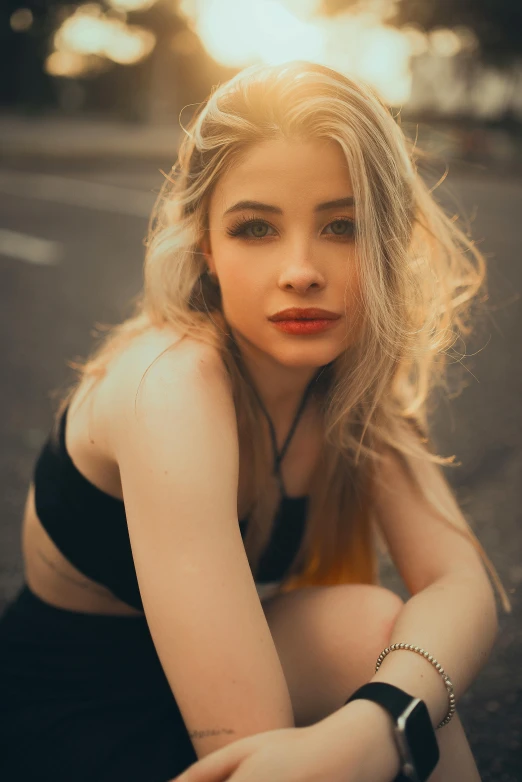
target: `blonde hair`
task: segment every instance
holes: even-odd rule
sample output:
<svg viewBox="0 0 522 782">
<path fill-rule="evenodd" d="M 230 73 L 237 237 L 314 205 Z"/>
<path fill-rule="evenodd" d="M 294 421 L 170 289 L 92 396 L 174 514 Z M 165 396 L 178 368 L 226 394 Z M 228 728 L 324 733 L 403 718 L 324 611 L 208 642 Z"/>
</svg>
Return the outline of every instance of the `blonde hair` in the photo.
<svg viewBox="0 0 522 782">
<path fill-rule="evenodd" d="M 417 171 L 415 158 L 422 153 L 406 136 L 381 98 L 369 85 L 317 64 L 298 61 L 278 66 L 254 65 L 213 90 L 186 127 L 177 160 L 164 182 L 151 215 L 146 246 L 143 287 L 130 318 L 112 328 L 86 362 L 68 364 L 95 383 L 104 375 L 111 359 L 135 337 L 150 329 L 172 325 L 177 332 L 210 344 L 220 352 L 230 380 L 237 415 L 240 445 L 252 463 L 250 490 L 254 499 L 244 545 L 255 578 L 262 551 L 268 542 L 280 494 L 272 468 L 272 454 L 266 450 L 258 401 L 241 368 L 221 306 L 220 292 L 207 275 L 200 244 L 208 229 L 208 202 L 218 179 L 241 159 L 255 143 L 269 139 L 332 139 L 340 145 L 349 167 L 357 211 L 356 242 L 361 290 L 361 324 L 357 342 L 324 368 L 314 389 L 325 427 L 322 448 L 310 486 L 305 531 L 301 545 L 279 591 L 284 592 L 304 586 L 378 582 L 377 539 L 372 494 L 376 467 L 386 451 L 396 452 L 418 490 L 457 532 L 467 537 L 482 558 L 501 595 L 504 610 L 511 613 L 511 605 L 495 569 L 467 523 L 465 531 L 456 527 L 452 515 L 422 488 L 413 465 L 418 458 L 453 467 L 454 456 L 443 458 L 432 453 L 428 444 L 427 398 L 434 385 L 445 385 L 446 352 L 461 334 L 470 334 L 470 304 L 485 287 L 486 262 L 472 240 L 442 211 Z M 59 407 L 58 418 L 79 383 L 75 384 Z"/>
</svg>

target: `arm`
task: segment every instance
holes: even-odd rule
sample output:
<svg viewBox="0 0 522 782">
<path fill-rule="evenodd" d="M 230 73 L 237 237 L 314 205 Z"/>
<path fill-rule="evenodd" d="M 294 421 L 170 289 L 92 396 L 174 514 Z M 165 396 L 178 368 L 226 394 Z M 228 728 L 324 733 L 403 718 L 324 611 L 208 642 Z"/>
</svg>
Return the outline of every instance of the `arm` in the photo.
<svg viewBox="0 0 522 782">
<path fill-rule="evenodd" d="M 232 395 L 219 358 L 202 346 L 167 353 L 152 364 L 136 396 L 137 382 L 128 383 L 113 428 L 134 562 L 146 617 L 158 655 L 199 759 L 243 737 L 274 729 L 294 726 L 292 706 L 282 667 L 258 596 L 241 537 L 237 515 L 238 447 L 236 421 Z M 143 374 L 139 366 L 137 380 Z"/>
<path fill-rule="evenodd" d="M 404 642 L 420 646 L 436 658 L 452 681 L 457 703 L 475 679 L 487 661 L 497 635 L 497 618 L 493 594 L 485 575 L 465 574 L 461 575 L 451 574 L 436 581 L 407 601 L 398 617 L 388 644 Z M 323 726 L 337 736 L 340 748 L 346 743 L 354 716 L 367 723 L 377 751 L 369 754 L 368 780 L 392 780 L 399 770 L 399 757 L 394 738 L 391 718 L 379 705 L 369 701 L 359 700 L 346 705 L 322 721 Z M 434 729 L 446 715 L 448 708 L 448 696 L 442 677 L 431 663 L 415 652 L 404 650 L 389 652 L 370 681 L 388 682 L 423 700 L 427 706 Z M 448 726 L 439 729 L 444 732 Z"/>
<path fill-rule="evenodd" d="M 312 782 L 319 779 L 331 782 L 393 782 L 399 771 L 399 756 L 393 736 L 392 722 L 387 712 L 376 703 L 358 699 L 313 725 L 291 731 L 273 731 L 233 744 L 195 764 L 172 782 L 222 782 L 226 780 L 258 782 Z M 395 625 L 390 643 L 402 639 L 401 633 L 420 632 L 422 645 L 435 644 L 438 656 L 444 654 L 458 670 L 459 684 L 454 690 L 461 693 L 480 668 L 480 649 L 485 649 L 485 634 L 480 627 L 482 607 L 488 622 L 490 599 L 480 591 L 480 582 L 475 584 L 479 591 L 478 596 L 472 581 L 447 579 L 430 585 L 407 602 Z M 369 681 L 388 681 L 425 700 L 432 718 L 438 724 L 446 712 L 445 700 L 439 695 L 446 692 L 442 679 L 430 663 L 416 653 L 402 650 L 388 654 L 377 674 Z M 444 754 L 434 774 L 437 780 L 467 782 L 479 780 L 476 767 L 457 725 L 453 723 L 456 732 L 444 734 Z M 449 624 L 456 621 L 470 626 L 454 643 Z M 471 646 L 473 654 L 467 667 L 460 657 L 469 653 Z M 393 668 L 383 664 L 395 656 L 397 663 Z M 469 604 L 476 607 L 469 617 Z M 426 616 L 432 609 L 437 611 L 430 618 Z M 452 727 L 446 726 L 441 731 L 451 731 Z M 474 647 L 475 641 L 480 645 L 477 651 Z M 409 662 L 419 663 L 410 668 Z M 435 675 L 430 677 L 430 668 Z"/>
<path fill-rule="evenodd" d="M 398 617 L 389 643 L 406 642 L 421 647 L 435 657 L 451 680 L 457 702 L 472 684 L 486 663 L 496 640 L 498 625 L 494 596 L 487 578 L 472 574 L 466 575 L 448 574 L 408 600 Z M 448 695 L 441 676 L 432 664 L 415 652 L 399 650 L 389 653 L 371 680 L 389 682 L 424 700 L 435 728 L 445 716 L 448 710 Z"/>
<path fill-rule="evenodd" d="M 376 517 L 393 559 L 412 596 L 405 604 L 397 619 L 387 645 L 404 642 L 419 646 L 433 656 L 442 666 L 452 682 L 457 703 L 476 678 L 488 660 L 498 632 L 498 621 L 494 593 L 475 547 L 439 515 L 415 490 L 398 459 L 389 454 L 379 470 L 379 479 L 375 488 Z M 435 728 L 448 712 L 448 695 L 442 677 L 431 663 L 419 654 L 408 650 L 397 650 L 389 653 L 369 681 L 391 683 L 424 700 Z M 398 755 L 395 745 L 390 717 L 379 705 L 369 701 L 356 701 L 345 706 L 328 718 L 331 727 L 341 737 L 357 708 L 362 720 L 366 720 L 380 751 L 371 755 L 375 774 L 368 779 L 392 779 L 398 768 Z M 417 462 L 414 467 L 418 480 L 451 518 L 454 526 L 464 531 L 467 525 L 455 499 L 438 466 L 428 462 Z"/>
<path fill-rule="evenodd" d="M 486 661 L 496 636 L 497 622 L 494 595 L 482 565 L 470 540 L 456 533 L 454 527 L 441 524 L 438 516 L 412 488 L 398 463 L 391 459 L 381 470 L 382 480 L 376 490 L 375 498 L 382 530 L 400 572 L 413 595 L 404 606 L 389 637 L 388 643 L 407 641 L 424 648 L 436 657 L 451 678 L 457 700 L 470 685 Z M 179 782 L 217 782 L 248 778 L 254 782 L 271 779 L 275 782 L 311 781 L 320 778 L 334 782 L 392 782 L 399 771 L 399 757 L 393 734 L 393 724 L 387 712 L 374 702 L 358 699 L 311 726 L 297 730 L 297 737 L 265 734 L 262 746 L 239 742 L 195 765 L 182 775 Z M 448 700 L 443 679 L 429 661 L 414 652 L 399 650 L 388 655 L 370 681 L 387 681 L 424 700 L 435 728 L 447 712 Z M 437 780 L 467 782 L 478 780 L 477 770 L 455 714 L 454 722 L 442 728 L 440 740 L 442 766 L 438 766 Z M 451 512 L 456 527 L 465 528 L 456 503 L 436 466 L 424 462 L 421 468 L 430 488 Z"/>
</svg>

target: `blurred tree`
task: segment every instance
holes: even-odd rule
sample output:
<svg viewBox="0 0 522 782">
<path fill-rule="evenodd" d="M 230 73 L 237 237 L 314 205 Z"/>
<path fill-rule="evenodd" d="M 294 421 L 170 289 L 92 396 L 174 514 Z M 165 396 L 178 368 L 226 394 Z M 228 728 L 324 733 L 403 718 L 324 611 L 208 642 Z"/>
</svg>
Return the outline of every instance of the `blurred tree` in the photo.
<svg viewBox="0 0 522 782">
<path fill-rule="evenodd" d="M 323 0 L 322 11 L 330 16 L 349 10 L 363 11 L 372 5 L 377 5 L 381 11 L 386 11 L 387 4 L 391 15 L 386 18 L 388 23 L 399 28 L 409 24 L 417 24 L 427 32 L 439 27 L 453 28 L 459 26 L 467 27 L 473 31 L 479 41 L 480 49 L 476 54 L 485 64 L 501 67 L 510 65 L 514 60 L 522 58 L 522 0 L 381 0 L 377 3 L 367 0 Z"/>
<path fill-rule="evenodd" d="M 52 48 L 53 35 L 63 20 L 77 8 L 85 4 L 85 0 L 0 0 L 0 69 L 3 77 L 0 81 L 0 106 L 9 106 L 25 112 L 40 112 L 51 107 L 76 113 L 92 113 L 135 121 L 177 121 L 180 109 L 187 104 L 204 100 L 216 80 L 225 80 L 236 72 L 216 63 L 208 54 L 195 34 L 188 29 L 186 19 L 178 14 L 173 0 L 159 0 L 149 8 L 127 13 L 127 24 L 141 26 L 155 34 L 156 45 L 148 57 L 132 65 L 120 65 L 108 60 L 103 72 L 70 78 L 49 76 L 45 71 L 45 61 Z M 27 29 L 17 30 L 11 19 L 20 9 L 27 9 L 33 20 Z M 106 13 L 111 7 L 109 0 L 93 0 Z M 76 106 L 70 97 L 81 96 Z"/>
</svg>

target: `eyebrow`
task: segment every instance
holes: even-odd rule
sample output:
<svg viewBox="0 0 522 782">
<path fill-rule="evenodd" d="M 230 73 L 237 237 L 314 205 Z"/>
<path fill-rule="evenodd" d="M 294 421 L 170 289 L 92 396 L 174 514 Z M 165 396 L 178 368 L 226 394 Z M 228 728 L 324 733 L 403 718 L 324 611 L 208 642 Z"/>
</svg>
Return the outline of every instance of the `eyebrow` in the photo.
<svg viewBox="0 0 522 782">
<path fill-rule="evenodd" d="M 242 200 L 225 210 L 224 215 L 246 209 L 253 209 L 261 211 L 269 212 L 282 215 L 284 211 L 279 207 L 252 200 Z M 336 208 L 345 207 L 354 205 L 354 196 L 347 197 L 318 204 L 314 208 L 314 212 L 318 212 Z"/>
</svg>

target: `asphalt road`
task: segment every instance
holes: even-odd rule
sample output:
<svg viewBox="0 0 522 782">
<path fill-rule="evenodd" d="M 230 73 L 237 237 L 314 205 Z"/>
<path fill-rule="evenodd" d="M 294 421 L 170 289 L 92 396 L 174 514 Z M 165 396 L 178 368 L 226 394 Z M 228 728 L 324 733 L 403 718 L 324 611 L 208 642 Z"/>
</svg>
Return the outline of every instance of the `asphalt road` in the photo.
<svg viewBox="0 0 522 782">
<path fill-rule="evenodd" d="M 140 290 L 147 217 L 162 180 L 159 168 L 167 162 L 121 162 L 115 166 L 102 159 L 86 163 L 4 162 L 0 174 L 0 360 L 2 365 L 0 435 L 0 610 L 21 584 L 20 521 L 26 490 L 36 455 L 48 431 L 55 405 L 51 393 L 74 379 L 66 362 L 86 355 L 93 343 L 91 330 L 96 323 L 112 324 L 129 315 L 129 300 Z M 510 616 L 500 614 L 500 632 L 495 649 L 481 674 L 461 701 L 459 711 L 484 781 L 515 782 L 522 779 L 522 556 L 521 505 L 522 447 L 521 363 L 522 179 L 483 173 L 451 176 L 438 197 L 454 211 L 471 217 L 473 234 L 489 259 L 490 279 L 489 309 L 476 336 L 454 346 L 469 357 L 452 365 L 449 378 L 454 392 L 462 381 L 466 386 L 460 395 L 448 400 L 435 395 L 435 440 L 442 455 L 456 454 L 463 467 L 446 472 L 468 519 L 499 573 L 514 605 Z M 382 582 L 407 598 L 407 592 L 391 561 L 382 557 Z"/>
</svg>

